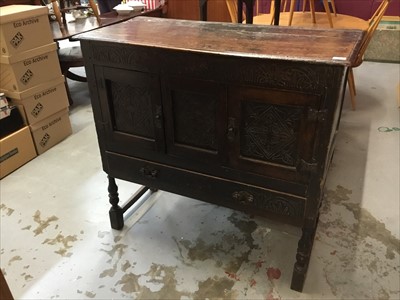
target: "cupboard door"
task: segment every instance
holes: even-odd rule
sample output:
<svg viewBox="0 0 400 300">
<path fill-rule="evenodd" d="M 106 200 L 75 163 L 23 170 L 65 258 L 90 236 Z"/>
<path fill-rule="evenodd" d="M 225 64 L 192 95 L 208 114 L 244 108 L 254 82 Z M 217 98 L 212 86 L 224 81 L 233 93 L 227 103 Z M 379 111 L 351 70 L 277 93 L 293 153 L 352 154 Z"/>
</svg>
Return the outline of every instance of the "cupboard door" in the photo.
<svg viewBox="0 0 400 300">
<path fill-rule="evenodd" d="M 151 158 L 153 152 L 163 152 L 165 148 L 160 86 L 158 75 L 129 70 L 96 66 L 96 75 L 98 83 L 99 95 L 103 117 L 103 120 L 108 120 L 106 125 L 106 140 L 107 150 L 123 154 Z"/>
<path fill-rule="evenodd" d="M 223 142 L 220 138 L 224 133 L 227 112 L 226 107 L 226 88 L 222 85 L 218 83 L 194 79 L 187 79 L 169 77 L 163 82 L 164 86 L 163 105 L 165 116 L 167 154 L 171 156 L 182 158 L 187 158 L 191 165 L 201 162 L 219 162 L 222 158 L 221 151 Z"/>
<path fill-rule="evenodd" d="M 291 181 L 305 181 L 308 174 L 298 171 L 299 165 L 311 163 L 313 154 L 315 135 L 317 128 L 317 120 L 313 117 L 318 110 L 320 98 L 318 95 L 305 94 L 296 92 L 260 89 L 253 87 L 237 87 L 229 89 L 228 100 L 227 142 L 229 146 L 229 164 L 238 169 Z"/>
</svg>

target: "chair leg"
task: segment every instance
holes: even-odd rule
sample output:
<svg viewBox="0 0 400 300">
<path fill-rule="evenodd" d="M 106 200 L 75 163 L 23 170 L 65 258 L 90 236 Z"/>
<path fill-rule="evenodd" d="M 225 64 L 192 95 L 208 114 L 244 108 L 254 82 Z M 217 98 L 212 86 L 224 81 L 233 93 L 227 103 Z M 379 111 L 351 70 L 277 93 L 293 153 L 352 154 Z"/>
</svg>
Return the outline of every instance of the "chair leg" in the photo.
<svg viewBox="0 0 400 300">
<path fill-rule="evenodd" d="M 355 87 L 354 74 L 352 68 L 350 68 L 348 76 L 348 84 L 350 93 L 350 97 L 353 111 L 354 110 L 356 110 L 356 99 L 355 101 L 356 91 Z"/>
<path fill-rule="evenodd" d="M 291 26 L 293 18 L 294 10 L 296 2 L 296 0 L 291 0 L 290 4 L 290 8 L 289 21 L 288 26 Z"/>
<path fill-rule="evenodd" d="M 274 21 L 275 9 L 275 1 L 273 0 L 271 0 L 271 5 L 270 10 L 271 20 L 270 25 L 273 25 Z"/>
<path fill-rule="evenodd" d="M 305 12 L 306 4 L 307 0 L 303 0 L 303 5 L 302 10 L 303 14 Z"/>
<path fill-rule="evenodd" d="M 315 10 L 315 5 L 314 0 L 313 0 L 308 1 L 310 2 L 310 9 L 312 16 L 312 23 L 316 24 L 314 23 L 316 23 Z"/>
<path fill-rule="evenodd" d="M 335 0 L 331 0 L 331 4 L 333 12 L 336 18 L 337 15 L 335 3 Z"/>
<path fill-rule="evenodd" d="M 331 17 L 329 5 L 328 0 L 323 0 L 323 6 L 324 4 L 325 11 L 327 15 L 330 26 L 330 28 L 333 28 L 333 22 Z"/>
</svg>

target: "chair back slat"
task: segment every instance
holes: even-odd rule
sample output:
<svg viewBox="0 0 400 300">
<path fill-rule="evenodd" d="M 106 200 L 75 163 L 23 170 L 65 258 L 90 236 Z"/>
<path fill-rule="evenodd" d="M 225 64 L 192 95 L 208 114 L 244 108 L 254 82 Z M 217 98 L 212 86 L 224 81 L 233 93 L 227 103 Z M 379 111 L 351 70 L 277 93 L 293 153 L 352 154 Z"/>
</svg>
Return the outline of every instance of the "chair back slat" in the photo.
<svg viewBox="0 0 400 300">
<path fill-rule="evenodd" d="M 363 40 L 355 63 L 353 67 L 359 66 L 362 63 L 364 54 L 379 24 L 389 5 L 391 0 L 382 0 L 381 4 L 379 6 L 369 21 L 369 25 Z"/>
<path fill-rule="evenodd" d="M 226 0 L 226 3 L 231 20 L 232 23 L 237 23 L 238 21 L 238 12 L 237 1 L 235 0 Z"/>
<path fill-rule="evenodd" d="M 57 21 L 61 29 L 62 29 L 66 26 L 66 22 L 65 15 L 66 11 L 78 10 L 83 9 L 90 7 L 92 10 L 94 14 L 99 25 L 101 25 L 101 21 L 99 11 L 97 5 L 94 0 L 88 0 L 88 7 L 82 7 L 81 5 L 74 4 L 72 5 L 74 6 L 68 6 L 69 5 L 69 1 L 67 1 L 67 6 L 65 4 L 66 0 L 51 0 L 53 10 Z M 78 4 L 81 2 L 79 1 L 78 0 Z"/>
</svg>

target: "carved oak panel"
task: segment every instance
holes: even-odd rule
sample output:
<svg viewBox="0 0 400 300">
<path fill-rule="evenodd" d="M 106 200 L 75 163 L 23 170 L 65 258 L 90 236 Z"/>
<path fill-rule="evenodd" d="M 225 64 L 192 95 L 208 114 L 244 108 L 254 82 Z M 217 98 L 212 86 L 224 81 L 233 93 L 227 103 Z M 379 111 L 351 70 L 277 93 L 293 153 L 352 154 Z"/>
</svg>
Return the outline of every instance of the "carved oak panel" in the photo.
<svg viewBox="0 0 400 300">
<path fill-rule="evenodd" d="M 280 105 L 280 106 L 273 105 L 254 102 L 244 102 L 242 105 L 242 124 L 240 134 L 240 151 L 241 155 L 249 158 L 287 165 L 294 166 L 298 156 L 296 144 L 300 127 L 300 123 L 302 115 L 302 109 L 294 107 Z"/>
<path fill-rule="evenodd" d="M 174 124 L 174 138 L 176 143 L 212 150 L 217 150 L 216 138 L 217 139 L 215 116 L 217 112 L 217 104 L 218 98 L 214 95 L 210 95 L 185 91 L 174 91 L 172 97 L 172 105 Z"/>
<path fill-rule="evenodd" d="M 151 104 L 151 94 L 149 90 L 145 88 L 132 86 L 115 82 L 110 82 L 110 89 L 112 100 L 111 106 L 112 104 L 114 127 L 115 130 L 140 136 L 154 139 L 155 137 L 153 121 L 153 116 Z"/>
</svg>

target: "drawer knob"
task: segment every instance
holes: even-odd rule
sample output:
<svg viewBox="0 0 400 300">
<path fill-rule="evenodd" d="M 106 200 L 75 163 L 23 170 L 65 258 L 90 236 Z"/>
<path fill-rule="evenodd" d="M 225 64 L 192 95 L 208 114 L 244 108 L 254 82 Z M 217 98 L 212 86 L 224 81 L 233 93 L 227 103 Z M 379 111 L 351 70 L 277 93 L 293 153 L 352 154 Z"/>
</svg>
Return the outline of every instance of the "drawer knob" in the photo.
<svg viewBox="0 0 400 300">
<path fill-rule="evenodd" d="M 156 179 L 158 174 L 158 170 L 152 169 L 151 169 L 148 167 L 143 167 L 139 169 L 141 170 L 140 171 L 141 175 L 147 178 L 154 179 Z"/>
<path fill-rule="evenodd" d="M 242 204 L 252 204 L 254 201 L 254 196 L 251 194 L 245 191 L 236 191 L 232 193 L 232 195 L 233 199 L 238 201 Z"/>
</svg>

